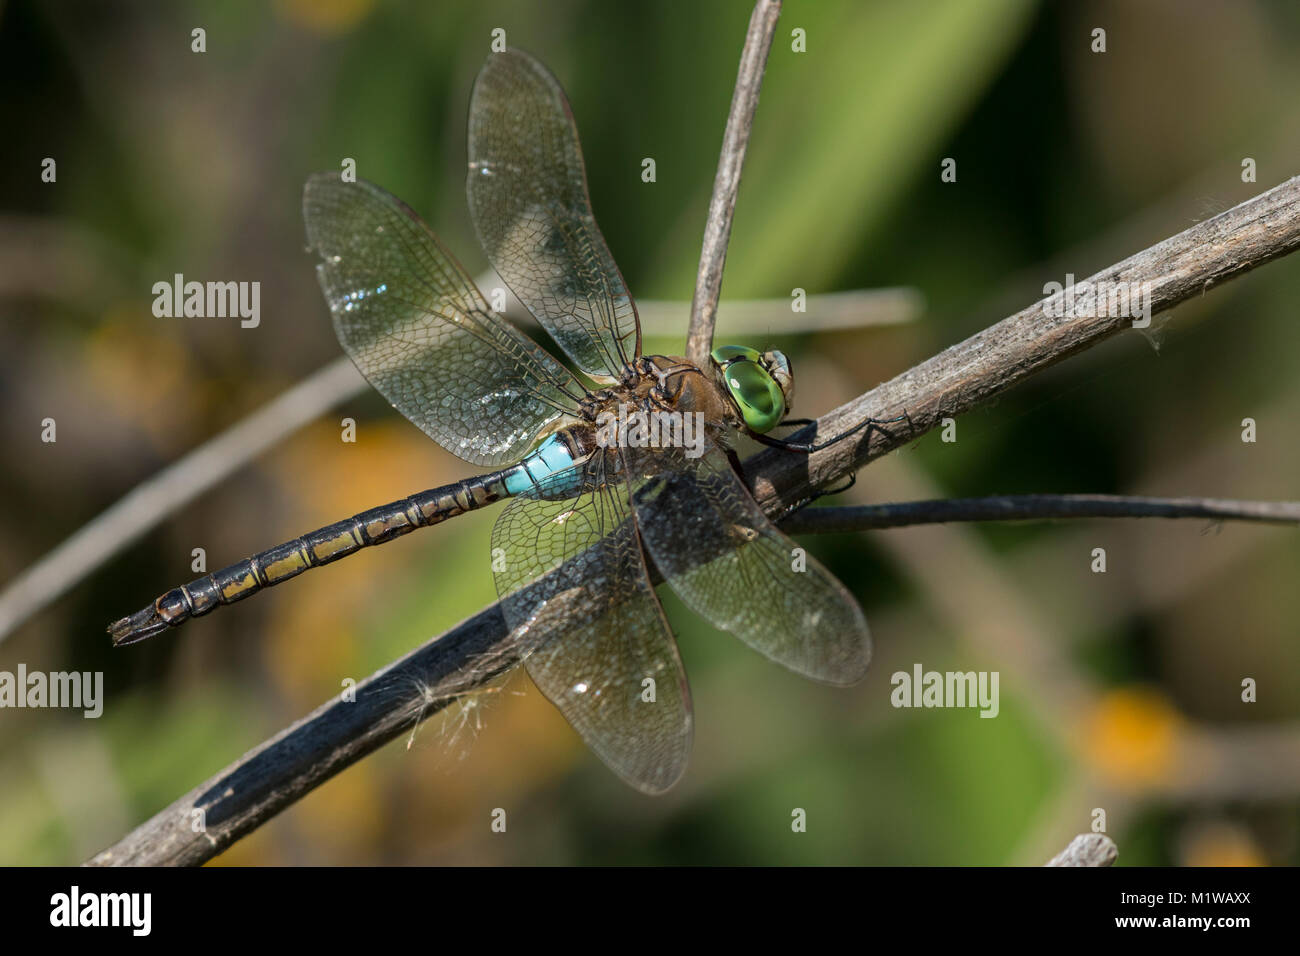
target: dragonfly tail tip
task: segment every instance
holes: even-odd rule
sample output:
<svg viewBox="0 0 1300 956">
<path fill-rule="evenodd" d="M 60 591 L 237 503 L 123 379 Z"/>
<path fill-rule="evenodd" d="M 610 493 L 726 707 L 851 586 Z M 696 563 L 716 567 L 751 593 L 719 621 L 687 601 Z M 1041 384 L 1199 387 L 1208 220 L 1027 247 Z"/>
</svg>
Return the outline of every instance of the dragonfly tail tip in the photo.
<svg viewBox="0 0 1300 956">
<path fill-rule="evenodd" d="M 150 607 L 130 616 L 119 619 L 108 626 L 107 631 L 110 635 L 114 647 L 124 646 L 142 641 L 166 629 L 167 623 L 160 618 L 154 609 Z"/>
</svg>

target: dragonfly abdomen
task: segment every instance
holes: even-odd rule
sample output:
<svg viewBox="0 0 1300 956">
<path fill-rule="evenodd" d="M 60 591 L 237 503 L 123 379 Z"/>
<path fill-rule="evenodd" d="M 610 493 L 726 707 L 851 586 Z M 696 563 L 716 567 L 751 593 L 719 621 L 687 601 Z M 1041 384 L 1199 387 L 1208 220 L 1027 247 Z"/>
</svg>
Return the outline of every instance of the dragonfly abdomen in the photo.
<svg viewBox="0 0 1300 956">
<path fill-rule="evenodd" d="M 381 544 L 420 528 L 436 524 L 463 513 L 478 509 L 515 493 L 507 485 L 516 478 L 522 464 L 507 469 L 432 489 L 364 512 L 316 530 L 166 592 L 145 609 L 115 622 L 108 629 L 116 646 L 143 640 L 193 617 L 202 616 L 223 605 L 232 604 L 312 568 L 328 564 L 365 547 Z"/>
<path fill-rule="evenodd" d="M 554 476 L 572 469 L 576 462 L 590 452 L 586 426 L 572 426 L 550 436 L 516 466 L 507 471 L 504 486 L 508 495 L 517 495 L 541 486 L 545 481 L 548 492 L 554 494 L 567 494 L 582 483 L 582 475 L 577 469 L 572 472 L 573 482 L 556 481 Z"/>
</svg>

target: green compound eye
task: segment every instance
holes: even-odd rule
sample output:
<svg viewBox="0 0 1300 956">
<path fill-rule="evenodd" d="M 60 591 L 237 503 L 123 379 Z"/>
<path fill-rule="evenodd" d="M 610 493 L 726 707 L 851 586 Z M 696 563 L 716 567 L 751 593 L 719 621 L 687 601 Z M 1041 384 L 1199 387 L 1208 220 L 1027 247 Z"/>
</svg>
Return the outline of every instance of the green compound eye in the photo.
<svg viewBox="0 0 1300 956">
<path fill-rule="evenodd" d="M 740 411 L 746 425 L 755 432 L 763 434 L 775 427 L 785 415 L 785 401 L 779 385 L 763 366 L 745 357 L 732 359 L 723 366 L 724 383 L 731 397 Z"/>
<path fill-rule="evenodd" d="M 730 362 L 739 359 L 757 364 L 761 362 L 762 356 L 757 350 L 743 346 L 731 345 L 716 347 L 711 354 L 714 361 L 720 366 L 725 367 Z"/>
</svg>

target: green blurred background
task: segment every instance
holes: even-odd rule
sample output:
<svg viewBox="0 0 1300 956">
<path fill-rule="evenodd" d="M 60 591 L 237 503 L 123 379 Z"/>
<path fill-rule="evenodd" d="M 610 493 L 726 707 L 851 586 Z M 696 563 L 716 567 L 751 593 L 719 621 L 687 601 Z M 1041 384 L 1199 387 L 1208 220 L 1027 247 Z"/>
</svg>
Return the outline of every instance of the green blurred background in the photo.
<svg viewBox="0 0 1300 956">
<path fill-rule="evenodd" d="M 1104 810 L 1124 864 L 1295 863 L 1300 854 L 1300 541 L 1291 528 L 1148 520 L 933 527 L 806 540 L 863 602 L 878 646 L 869 678 L 851 690 L 820 687 L 786 673 L 666 600 L 693 687 L 698 732 L 688 777 L 665 798 L 642 797 L 610 775 L 520 673 L 352 767 L 217 859 L 226 864 L 516 863 L 951 864 L 1043 862 Z M 582 137 L 596 216 L 635 296 L 687 301 L 749 5 L 743 2 L 380 3 L 367 0 L 285 0 L 275 3 L 0 3 L 0 69 L 7 148 L 0 169 L 0 581 L 8 581 L 134 486 L 340 354 L 304 247 L 299 194 L 306 175 L 356 157 L 359 173 L 409 201 L 476 274 L 486 265 L 468 222 L 463 185 L 467 96 L 495 28 L 544 59 L 568 90 Z M 787 2 L 770 59 L 736 216 L 723 297 L 748 298 L 908 284 L 929 304 L 909 325 L 771 337 L 795 362 L 801 415 L 817 415 L 1040 297 L 1043 283 L 1089 274 L 1300 172 L 1300 7 L 1288 2 L 1031 3 L 1026 0 Z M 98 721 L 55 711 L 0 711 L 0 864 L 78 863 L 311 708 L 493 600 L 487 540 L 495 512 L 478 513 L 317 572 L 142 646 L 112 651 L 103 627 L 191 575 L 190 548 L 205 547 L 212 569 L 309 529 L 467 472 L 371 393 L 306 428 L 177 514 L 0 644 L 0 670 L 104 670 L 108 704 Z M 958 423 L 955 444 L 932 434 L 865 470 L 844 502 L 1058 491 L 1293 499 L 1299 496 L 1300 259 L 1283 259 L 1052 369 Z M 923 667 L 1001 672 L 1002 714 L 890 708 L 891 673 Z M 262 323 L 153 317 L 151 286 L 179 272 L 192 279 L 260 280 Z M 339 442 L 341 416 L 359 420 L 357 444 Z M 494 807 L 508 810 L 508 834 L 489 831 Z M 58 159 L 57 184 L 39 181 L 43 158 Z M 193 27 L 207 29 L 207 53 L 189 52 Z M 1259 681 L 1258 703 L 1240 702 L 1244 677 Z M 38 440 L 44 417 L 58 421 L 57 444 Z M 957 183 L 940 183 L 942 158 L 957 159 Z M 1258 421 L 1258 443 L 1239 440 L 1244 417 Z M 1095 547 L 1107 549 L 1108 573 L 1089 571 Z M 1256 160 L 1259 183 L 1241 182 L 1242 158 Z M 793 808 L 808 811 L 807 833 L 790 832 Z M 1094 27 L 1107 30 L 1107 53 L 1090 52 Z M 656 158 L 657 182 L 641 182 L 642 158 Z M 793 28 L 807 31 L 807 53 L 790 51 Z"/>
</svg>

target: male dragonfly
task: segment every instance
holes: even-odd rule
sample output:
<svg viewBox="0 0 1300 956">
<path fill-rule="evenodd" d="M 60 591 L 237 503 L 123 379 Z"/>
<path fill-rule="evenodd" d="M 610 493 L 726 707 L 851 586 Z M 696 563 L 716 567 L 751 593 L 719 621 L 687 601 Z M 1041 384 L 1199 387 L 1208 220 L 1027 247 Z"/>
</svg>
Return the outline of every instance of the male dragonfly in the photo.
<svg viewBox="0 0 1300 956">
<path fill-rule="evenodd" d="M 867 625 L 857 602 L 837 580 L 770 523 L 738 478 L 729 440 L 738 432 L 803 453 L 823 446 L 784 442 L 766 434 L 782 422 L 794 392 L 786 356 L 732 345 L 714 349 L 707 369 L 673 356 L 642 355 L 638 313 L 593 217 L 574 119 L 558 81 L 532 56 L 513 50 L 491 55 L 472 89 L 468 133 L 468 200 L 477 235 L 493 266 L 569 359 L 596 387 L 592 388 L 492 310 L 466 272 L 411 209 L 375 185 L 317 173 L 304 186 L 304 215 L 310 247 L 321 257 L 316 271 L 341 345 L 371 384 L 417 427 L 465 462 L 497 470 L 379 507 L 307 534 L 166 593 L 147 608 L 109 626 L 115 645 L 130 644 L 361 549 L 503 499 L 511 499 L 493 530 L 494 573 L 506 622 L 530 650 L 524 662 L 532 679 L 598 755 L 627 782 L 647 793 L 663 792 L 683 774 L 692 736 L 691 698 L 677 648 L 648 572 L 646 557 L 690 609 L 792 671 L 823 681 L 849 685 L 864 676 L 871 650 Z"/>
</svg>

